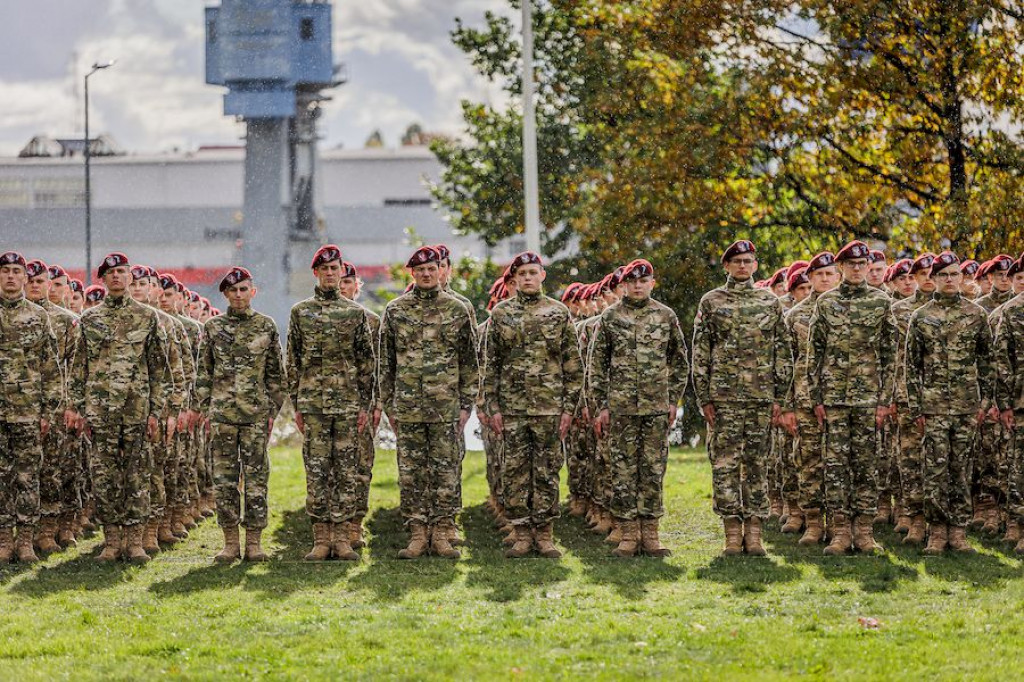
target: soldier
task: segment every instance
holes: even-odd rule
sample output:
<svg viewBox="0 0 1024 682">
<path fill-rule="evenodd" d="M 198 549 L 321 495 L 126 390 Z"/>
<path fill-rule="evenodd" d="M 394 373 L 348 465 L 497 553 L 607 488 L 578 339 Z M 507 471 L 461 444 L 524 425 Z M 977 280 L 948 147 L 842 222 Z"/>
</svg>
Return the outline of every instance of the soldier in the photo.
<svg viewBox="0 0 1024 682">
<path fill-rule="evenodd" d="M 317 280 L 314 296 L 295 305 L 291 311 L 286 355 L 289 396 L 296 411 L 296 424 L 304 437 L 303 454 L 307 483 L 306 510 L 313 524 L 314 546 L 305 558 L 309 561 L 324 561 L 332 556 L 345 560 L 359 560 L 350 543 L 353 532 L 349 527 L 359 515 L 358 472 L 361 434 L 368 427 L 375 401 L 375 350 L 369 325 L 362 307 L 340 295 L 338 288 L 343 271 L 341 250 L 332 244 L 321 247 L 315 254 L 311 265 Z"/>
<path fill-rule="evenodd" d="M 911 271 L 914 262 L 909 259 L 901 259 L 892 265 L 889 269 L 887 277 L 890 288 L 890 296 L 894 299 L 894 304 L 899 301 L 912 297 L 917 290 L 917 282 Z"/>
<path fill-rule="evenodd" d="M 722 263 L 728 277 L 725 285 L 705 294 L 699 305 L 694 324 L 693 359 L 693 379 L 698 402 L 708 426 L 708 449 L 711 462 L 715 513 L 722 517 L 726 540 L 723 555 L 730 556 L 746 552 L 760 557 L 765 554 L 761 539 L 762 523 L 768 517 L 767 472 L 770 425 L 780 414 L 792 377 L 792 359 L 784 324 L 782 304 L 771 292 L 755 288 L 752 277 L 757 268 L 756 250 L 752 242 L 740 239 L 723 252 Z M 795 428 L 787 419 L 787 429 Z"/>
<path fill-rule="evenodd" d="M 69 285 L 68 307 L 73 313 L 80 316 L 84 309 L 85 298 L 84 297 L 84 287 L 82 281 L 77 279 L 71 279 Z"/>
<path fill-rule="evenodd" d="M 15 555 L 19 562 L 31 563 L 39 560 L 33 549 L 34 534 L 40 517 L 40 468 L 43 460 L 42 441 L 52 429 L 58 428 L 50 420 L 60 407 L 62 396 L 61 373 L 58 365 L 57 344 L 47 312 L 24 297 L 24 289 L 28 281 L 26 260 L 19 253 L 7 252 L 0 256 L 0 367 L 0 528 L 0 564 L 8 563 Z"/>
<path fill-rule="evenodd" d="M 111 253 L 102 262 L 97 272 L 109 292 L 102 305 L 83 313 L 78 346 L 74 355 L 70 386 L 70 407 L 65 413 L 65 425 L 91 434 L 94 449 L 91 465 L 93 491 L 104 533 L 104 548 L 97 559 L 106 563 L 121 557 L 123 537 L 127 550 L 127 559 L 135 563 L 148 563 L 149 557 L 143 549 L 143 536 L 150 509 L 148 467 L 144 437 L 157 441 L 163 430 L 158 418 L 164 412 L 166 401 L 174 399 L 165 348 L 167 341 L 160 328 L 156 312 L 126 296 L 131 277 L 130 264 L 125 254 Z M 176 416 L 169 416 L 166 421 L 167 439 L 175 432 Z M 181 405 L 172 405 L 170 413 L 177 414 Z"/>
<path fill-rule="evenodd" d="M 794 459 L 798 473 L 797 514 L 803 517 L 805 532 L 798 542 L 803 546 L 816 546 L 824 536 L 822 513 L 824 506 L 824 432 L 813 412 L 807 375 L 809 325 L 818 297 L 836 286 L 840 278 L 833 254 L 823 251 L 811 260 L 805 272 L 812 290 L 809 296 L 786 313 L 785 319 L 794 365 L 790 396 L 786 402 L 796 410 L 786 421 L 797 424 L 797 435 L 794 446 Z M 796 520 L 786 532 L 800 532 Z M 793 520 L 794 509 L 791 503 L 789 520 Z"/>
<path fill-rule="evenodd" d="M 979 305 L 988 313 L 992 312 L 999 306 L 1013 298 L 1012 281 L 1009 275 L 1009 271 L 1014 262 L 1012 258 L 1005 254 L 1000 254 L 986 263 L 984 267 L 979 269 L 979 277 L 989 282 L 991 286 L 989 292 L 975 301 Z"/>
<path fill-rule="evenodd" d="M 766 287 L 767 288 L 780 299 L 784 297 L 786 293 L 786 277 L 788 268 L 780 268 L 767 280 Z"/>
<path fill-rule="evenodd" d="M 798 301 L 793 291 L 791 291 L 789 285 L 792 279 L 798 271 L 805 270 L 808 264 L 807 260 L 796 260 L 787 268 L 785 276 L 785 294 L 779 298 L 783 305 L 784 311 L 791 309 Z M 805 290 L 809 293 L 809 287 Z"/>
<path fill-rule="evenodd" d="M 460 554 L 450 543 L 460 505 L 458 480 L 460 452 L 459 439 L 477 398 L 478 374 L 474 323 L 465 305 L 441 289 L 439 264 L 442 256 L 435 247 L 420 247 L 405 264 L 412 272 L 416 288 L 388 304 L 382 319 L 379 347 L 379 385 L 382 404 L 396 433 L 402 516 L 411 533 L 408 547 L 398 554 L 401 559 L 418 559 L 429 549 L 438 556 L 458 559 Z"/>
<path fill-rule="evenodd" d="M 1000 421 L 1004 429 L 1011 434 L 1009 451 L 1007 457 L 1007 532 L 1003 540 L 1014 544 L 1014 552 L 1024 556 L 1024 539 L 1020 530 L 1024 524 L 1024 439 L 1016 433 L 1017 423 L 1024 419 L 1024 340 L 1024 297 L 1018 295 L 1001 307 L 1001 314 L 995 337 L 996 400 L 1001 413 Z M 1024 261 L 1018 259 L 1014 266 L 1014 279 L 1023 278 L 1022 267 Z"/>
<path fill-rule="evenodd" d="M 836 258 L 843 280 L 839 287 L 818 297 L 809 327 L 808 386 L 817 422 L 826 430 L 824 451 L 826 508 L 833 521 L 834 534 L 825 555 L 842 555 L 851 548 L 851 518 L 853 527 L 853 544 L 860 552 L 873 553 L 882 550 L 873 537 L 873 523 L 877 510 L 878 497 L 876 435 L 890 414 L 896 347 L 896 331 L 889 296 L 866 284 L 869 250 L 863 242 L 853 240 L 841 249 Z"/>
<path fill-rule="evenodd" d="M 929 541 L 924 553 L 939 556 L 948 547 L 956 552 L 974 553 L 974 549 L 966 539 L 965 529 L 971 515 L 970 484 L 970 463 L 973 440 L 989 406 L 995 380 L 991 354 L 992 337 L 982 308 L 962 297 L 960 291 L 962 277 L 958 258 L 950 252 L 943 252 L 932 261 L 931 276 L 938 286 L 934 298 L 915 312 L 910 321 L 906 354 L 906 373 L 910 415 L 924 438 L 924 484 L 925 512 L 929 527 Z"/>
<path fill-rule="evenodd" d="M 71 281 L 64 268 L 59 265 L 50 265 L 48 268 L 49 286 L 47 294 L 48 300 L 53 304 L 67 309 L 71 291 L 70 284 Z"/>
<path fill-rule="evenodd" d="M 984 261 L 980 266 L 974 277 L 975 282 L 978 286 L 979 292 L 978 298 L 984 297 L 990 293 L 992 288 L 992 282 L 988 275 L 988 273 L 992 265 L 992 261 Z"/>
<path fill-rule="evenodd" d="M 621 540 L 613 553 L 620 557 L 631 557 L 641 550 L 650 556 L 665 557 L 671 553 L 659 540 L 659 521 L 664 514 L 663 484 L 668 458 L 668 433 L 688 383 L 689 369 L 686 346 L 675 312 L 650 297 L 655 284 L 653 267 L 647 260 L 639 259 L 627 265 L 620 279 L 626 284 L 626 296 L 605 310 L 593 344 L 590 388 L 599 411 L 596 426 L 599 434 L 610 440 L 612 493 L 609 506 L 621 530 Z"/>
<path fill-rule="evenodd" d="M 208 416 L 212 426 L 211 438 L 218 522 L 224 535 L 224 549 L 214 558 L 217 563 L 231 563 L 242 557 L 238 525 L 245 527 L 245 561 L 264 561 L 268 558 L 261 546 L 261 535 L 267 524 L 267 487 L 269 476 L 268 438 L 285 398 L 284 364 L 278 330 L 272 319 L 253 310 L 252 301 L 257 292 L 249 270 L 236 266 L 226 274 L 218 287 L 228 301 L 228 313 L 206 323 L 201 343 L 195 391 L 195 410 Z M 244 501 L 238 490 L 244 486 Z"/>
<path fill-rule="evenodd" d="M 581 431 L 587 428 L 583 423 L 582 406 L 578 406 L 569 436 L 565 441 L 565 455 L 568 477 L 569 496 L 567 510 L 570 515 L 580 517 L 586 513 L 586 508 L 590 496 L 585 484 L 587 460 L 587 451 L 581 440 Z M 582 308 L 578 296 L 585 287 L 581 282 L 574 282 L 566 287 L 561 297 L 561 301 L 568 309 L 574 325 L 578 330 L 577 324 L 581 318 Z"/>
<path fill-rule="evenodd" d="M 973 260 L 968 259 L 961 262 L 961 271 L 963 275 L 963 281 L 961 285 L 961 293 L 969 299 L 974 300 L 981 296 L 981 290 L 975 280 L 975 276 L 980 268 L 980 264 Z"/>
<path fill-rule="evenodd" d="M 552 524 L 559 515 L 559 473 L 562 461 L 561 442 L 567 436 L 580 396 L 583 374 L 576 332 L 565 306 L 543 294 L 542 287 L 546 275 L 540 255 L 528 251 L 517 255 L 509 267 L 517 289 L 516 297 L 496 305 L 487 331 L 485 376 L 483 387 L 488 414 L 496 436 L 504 440 L 503 501 L 515 533 L 515 544 L 505 553 L 508 558 L 520 558 L 528 555 L 535 544 L 540 556 L 557 559 L 561 554 L 552 542 Z"/>
<path fill-rule="evenodd" d="M 881 289 L 888 266 L 885 254 L 879 250 L 870 250 L 868 258 L 868 268 L 866 276 L 866 280 L 868 285 L 875 288 Z"/>
<path fill-rule="evenodd" d="M 84 291 L 84 301 L 83 308 L 86 310 L 96 307 L 102 304 L 106 296 L 107 291 L 103 285 L 91 285 Z"/>
</svg>

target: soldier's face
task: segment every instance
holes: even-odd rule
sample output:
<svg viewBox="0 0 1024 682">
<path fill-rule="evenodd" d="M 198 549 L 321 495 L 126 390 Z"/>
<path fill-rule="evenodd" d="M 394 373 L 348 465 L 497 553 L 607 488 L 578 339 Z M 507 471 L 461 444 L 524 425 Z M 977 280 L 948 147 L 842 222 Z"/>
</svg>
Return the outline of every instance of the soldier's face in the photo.
<svg viewBox="0 0 1024 682">
<path fill-rule="evenodd" d="M 543 267 L 537 264 L 532 263 L 519 267 L 516 271 L 514 278 L 517 290 L 522 291 L 526 294 L 531 295 L 540 293 L 542 285 L 546 277 L 546 272 Z"/>
<path fill-rule="evenodd" d="M 781 281 L 775 285 L 771 288 L 772 292 L 778 297 L 780 298 L 786 294 L 786 282 Z"/>
<path fill-rule="evenodd" d="M 952 265 L 939 272 L 932 274 L 932 278 L 935 282 L 939 292 L 946 295 L 951 295 L 959 293 L 960 288 L 963 278 L 959 265 Z"/>
<path fill-rule="evenodd" d="M 506 289 L 508 293 L 508 298 L 514 298 L 518 290 L 518 284 L 514 277 L 509 279 L 506 283 Z"/>
<path fill-rule="evenodd" d="M 653 289 L 655 285 L 654 277 L 649 275 L 628 280 L 625 284 L 628 297 L 633 300 L 640 301 L 650 298 Z"/>
<path fill-rule="evenodd" d="M 609 306 L 619 301 L 621 297 L 617 292 L 616 289 L 607 289 L 601 291 L 601 296 L 606 306 Z"/>
<path fill-rule="evenodd" d="M 323 264 L 317 267 L 315 273 L 319 287 L 323 290 L 337 290 L 338 286 L 343 273 L 342 263 L 338 260 Z"/>
<path fill-rule="evenodd" d="M 122 295 L 126 292 L 129 285 L 132 280 L 131 272 L 129 266 L 119 266 L 108 269 L 104 274 L 102 279 L 109 295 L 117 297 Z"/>
<path fill-rule="evenodd" d="M 31 301 L 36 302 L 40 302 L 46 299 L 48 294 L 49 284 L 48 275 L 45 273 L 28 279 L 26 286 L 26 297 Z"/>
<path fill-rule="evenodd" d="M 904 297 L 908 297 L 913 296 L 917 289 L 918 283 L 914 276 L 907 274 L 902 274 L 893 279 L 892 283 L 897 292 Z"/>
<path fill-rule="evenodd" d="M 344 277 L 340 279 L 338 287 L 339 292 L 342 296 L 354 301 L 358 294 L 358 281 L 356 277 Z"/>
<path fill-rule="evenodd" d="M 417 287 L 424 290 L 430 290 L 439 286 L 440 282 L 440 269 L 438 263 L 430 262 L 412 267 L 412 274 Z"/>
<path fill-rule="evenodd" d="M 68 276 L 61 276 L 54 279 L 50 280 L 50 285 L 48 293 L 48 297 L 51 303 L 62 306 L 66 305 L 68 294 L 70 289 Z"/>
<path fill-rule="evenodd" d="M 177 291 L 172 287 L 161 290 L 159 301 L 159 308 L 166 313 L 174 313 L 177 299 L 179 298 Z"/>
<path fill-rule="evenodd" d="M 11 299 L 20 297 L 27 284 L 28 280 L 25 268 L 20 265 L 4 265 L 0 267 L 0 292 L 6 298 Z"/>
<path fill-rule="evenodd" d="M 134 279 L 129 286 L 129 292 L 133 299 L 141 303 L 148 303 L 150 294 L 151 286 L 150 277 Z"/>
<path fill-rule="evenodd" d="M 917 284 L 918 289 L 925 293 L 933 293 L 935 290 L 935 283 L 930 277 L 929 272 L 925 270 L 926 271 L 919 271 L 913 275 Z"/>
<path fill-rule="evenodd" d="M 840 271 L 844 281 L 853 285 L 858 285 L 864 283 L 866 279 L 868 264 L 866 259 L 851 259 L 842 261 L 839 265 Z"/>
<path fill-rule="evenodd" d="M 989 275 L 993 288 L 998 291 L 1004 293 L 1010 290 L 1012 285 L 1010 279 L 1005 271 L 992 271 Z"/>
<path fill-rule="evenodd" d="M 839 272 L 837 267 L 833 265 L 812 271 L 808 276 L 812 289 L 819 294 L 830 290 L 836 287 L 840 278 Z"/>
<path fill-rule="evenodd" d="M 1024 272 L 1015 273 L 1012 279 L 1012 287 L 1015 294 L 1019 294 L 1024 292 Z"/>
<path fill-rule="evenodd" d="M 731 259 L 725 263 L 724 268 L 728 275 L 734 280 L 744 282 L 748 280 L 756 273 L 758 264 L 756 258 L 749 256 L 738 256 Z"/>
<path fill-rule="evenodd" d="M 807 298 L 812 293 L 812 285 L 808 282 L 799 285 L 790 292 L 797 303 Z"/>
<path fill-rule="evenodd" d="M 230 308 L 236 311 L 244 311 L 249 308 L 256 293 L 256 289 L 250 280 L 245 280 L 227 288 L 224 293 Z"/>
<path fill-rule="evenodd" d="M 439 281 L 442 286 L 446 286 L 450 280 L 452 270 L 450 260 L 443 260 L 439 265 Z"/>
<path fill-rule="evenodd" d="M 72 291 L 69 297 L 69 307 L 72 312 L 79 314 L 83 311 L 84 305 L 84 298 L 81 292 Z"/>
<path fill-rule="evenodd" d="M 881 287 L 887 268 L 887 264 L 884 260 L 876 263 L 872 263 L 868 266 L 867 275 L 867 281 L 870 286 L 877 287 Z"/>
<path fill-rule="evenodd" d="M 986 295 L 991 292 L 992 285 L 991 281 L 987 276 L 981 279 L 976 281 L 980 288 L 982 295 Z"/>
</svg>

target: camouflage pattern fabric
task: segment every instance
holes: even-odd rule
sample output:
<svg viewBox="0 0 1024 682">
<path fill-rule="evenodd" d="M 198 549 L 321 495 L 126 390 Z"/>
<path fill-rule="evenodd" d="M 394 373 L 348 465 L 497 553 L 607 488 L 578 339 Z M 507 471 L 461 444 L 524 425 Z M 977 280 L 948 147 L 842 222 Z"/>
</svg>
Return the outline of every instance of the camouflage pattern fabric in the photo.
<svg viewBox="0 0 1024 682">
<path fill-rule="evenodd" d="M 248 529 L 262 529 L 267 527 L 268 504 L 267 500 L 270 465 L 268 453 L 268 425 L 263 421 L 251 424 L 241 424 L 213 423 L 210 441 L 214 459 L 214 481 L 218 523 L 221 527 L 241 525 Z M 244 487 L 244 506 L 239 490 L 240 482 Z"/>
<path fill-rule="evenodd" d="M 52 329 L 49 316 L 44 309 L 22 298 L 12 300 L 0 299 L 0 422 L 22 424 L 34 424 L 38 430 L 40 419 L 54 419 L 62 403 L 63 395 L 62 376 L 58 359 L 57 341 Z"/>
<path fill-rule="evenodd" d="M 559 442 L 559 416 L 513 416 L 505 418 L 503 436 L 502 498 L 508 520 L 515 526 L 542 526 L 559 517 L 559 475 L 562 464 L 562 454 Z"/>
<path fill-rule="evenodd" d="M 39 520 L 39 472 L 42 460 L 39 423 L 0 421 L 0 528 L 12 528 L 16 526 L 35 526 Z"/>
<path fill-rule="evenodd" d="M 146 428 L 143 424 L 134 425 L 102 422 L 92 422 L 92 438 L 93 446 L 91 464 L 92 487 L 97 509 L 97 516 L 102 524 L 133 526 L 148 521 L 150 516 L 150 487 L 151 465 L 148 449 L 145 445 Z"/>
<path fill-rule="evenodd" d="M 906 345 L 911 317 L 921 307 L 932 300 L 932 294 L 918 290 L 914 295 L 893 304 L 892 309 L 897 329 L 897 363 L 893 402 L 897 405 L 896 429 L 891 445 L 899 482 L 897 499 L 905 514 L 912 516 L 923 514 L 924 495 L 923 486 L 923 465 L 922 437 L 919 430 L 910 417 L 906 383 Z"/>
<path fill-rule="evenodd" d="M 459 513 L 461 505 L 458 482 L 458 470 L 459 450 L 456 423 L 418 422 L 399 422 L 396 433 L 400 496 L 400 509 L 405 524 L 415 521 L 432 525 L 444 519 L 452 520 Z"/>
<path fill-rule="evenodd" d="M 802 509 L 824 509 L 824 441 L 825 431 L 811 410 L 799 407 L 796 412 L 799 435 L 796 445 L 796 463 L 798 471 L 799 490 L 798 494 L 799 504 Z"/>
<path fill-rule="evenodd" d="M 829 406 L 827 410 L 824 456 L 824 472 L 825 507 L 830 514 L 841 514 L 853 517 L 860 515 L 874 516 L 877 512 L 878 492 L 878 471 L 875 447 L 876 435 L 875 408 Z"/>
<path fill-rule="evenodd" d="M 923 445 L 924 457 L 924 514 L 928 523 L 942 523 L 964 528 L 970 520 L 972 509 L 970 495 L 970 474 L 972 445 L 977 435 L 976 415 L 971 414 L 943 414 L 927 416 Z"/>
<path fill-rule="evenodd" d="M 360 452 L 356 478 L 359 516 L 365 516 L 369 509 L 369 497 L 372 480 L 372 474 L 375 458 L 376 438 L 377 434 L 370 424 L 359 436 L 359 444 Z M 364 313 L 370 328 L 371 336 L 375 343 L 379 340 L 380 317 L 365 308 Z M 378 394 L 378 402 L 374 409 L 383 407 L 379 400 L 379 391 Z"/>
<path fill-rule="evenodd" d="M 823 509 L 824 497 L 823 463 L 824 431 L 813 416 L 807 369 L 810 322 L 819 294 L 813 291 L 810 295 L 785 313 L 785 321 L 794 367 L 788 402 L 795 409 L 797 417 L 798 437 L 792 440 L 792 448 L 789 460 L 795 472 L 796 488 L 794 494 L 803 509 Z M 784 485 L 787 496 L 792 489 L 794 474 L 788 474 L 788 485 Z"/>
<path fill-rule="evenodd" d="M 761 404 L 717 402 L 716 407 L 716 423 L 708 428 L 708 453 L 712 468 L 713 506 L 715 513 L 722 517 L 755 518 L 766 520 L 769 514 L 769 504 L 767 488 L 767 460 L 771 413 L 770 407 Z"/>
<path fill-rule="evenodd" d="M 358 516 L 360 503 L 357 485 L 360 452 L 356 415 L 336 416 L 310 414 L 305 416 L 305 430 L 303 446 L 303 459 L 306 471 L 307 487 L 306 511 L 312 522 L 335 523 L 347 522 Z"/>
<path fill-rule="evenodd" d="M 610 464 L 612 492 L 608 508 L 616 518 L 632 520 L 636 519 L 659 518 L 664 515 L 663 486 L 668 458 L 668 414 L 646 415 L 619 414 L 615 412 L 610 420 L 611 459 Z"/>
</svg>

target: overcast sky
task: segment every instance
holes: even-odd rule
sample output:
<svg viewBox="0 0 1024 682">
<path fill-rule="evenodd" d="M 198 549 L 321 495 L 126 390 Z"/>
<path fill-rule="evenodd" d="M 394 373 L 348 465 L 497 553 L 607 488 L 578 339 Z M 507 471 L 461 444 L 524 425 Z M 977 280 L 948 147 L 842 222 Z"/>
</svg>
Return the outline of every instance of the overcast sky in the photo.
<svg viewBox="0 0 1024 682">
<path fill-rule="evenodd" d="M 154 152 L 212 144 L 237 144 L 244 128 L 222 114 L 222 88 L 205 85 L 203 7 L 217 0 L 6 0 L 0 14 L 0 156 L 15 155 L 34 134 L 65 136 L 82 133 L 81 75 L 96 61 L 119 60 L 114 68 L 90 78 L 91 133 L 109 133 L 129 152 Z M 501 93 L 474 74 L 465 56 L 451 44 L 449 33 L 457 16 L 478 25 L 487 9 L 509 13 L 505 0 L 334 0 L 334 59 L 346 63 L 350 82 L 333 92 L 334 100 L 326 104 L 321 130 L 324 137 L 323 147 L 360 147 L 373 129 L 381 129 L 389 146 L 396 145 L 402 132 L 410 122 L 419 122 L 428 130 L 455 134 L 461 130 L 459 100 L 493 101 Z"/>
</svg>

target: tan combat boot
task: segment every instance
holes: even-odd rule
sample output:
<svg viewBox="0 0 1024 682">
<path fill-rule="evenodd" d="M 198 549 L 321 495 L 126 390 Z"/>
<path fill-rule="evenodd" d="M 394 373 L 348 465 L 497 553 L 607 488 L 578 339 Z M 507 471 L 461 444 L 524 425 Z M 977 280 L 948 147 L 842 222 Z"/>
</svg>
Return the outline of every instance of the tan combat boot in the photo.
<svg viewBox="0 0 1024 682">
<path fill-rule="evenodd" d="M 607 536 L 611 531 L 614 517 L 607 510 L 602 510 L 598 522 L 593 528 L 593 532 L 600 535 Z"/>
<path fill-rule="evenodd" d="M 159 525 L 159 520 L 151 518 L 144 526 L 143 547 L 147 554 L 152 555 L 159 554 L 161 550 L 158 539 Z"/>
<path fill-rule="evenodd" d="M 1018 521 L 1014 520 L 1008 520 L 1006 526 L 1006 532 L 1002 540 L 1002 542 L 1014 545 L 1021 539 L 1021 530 Z"/>
<path fill-rule="evenodd" d="M 201 503 L 201 511 L 203 516 L 208 518 L 213 517 L 216 513 L 215 495 L 211 492 L 207 492 L 202 494 Z"/>
<path fill-rule="evenodd" d="M 820 509 L 806 509 L 805 514 L 806 529 L 804 533 L 797 543 L 802 546 L 815 546 L 820 543 L 824 535 L 824 531 Z"/>
<path fill-rule="evenodd" d="M 535 538 L 538 554 L 544 558 L 555 559 L 561 558 L 562 554 L 553 543 L 553 526 L 551 522 L 535 528 Z"/>
<path fill-rule="evenodd" d="M 179 539 L 182 540 L 188 537 L 188 531 L 184 524 L 184 508 L 180 505 L 175 505 L 172 509 L 170 520 L 170 532 Z"/>
<path fill-rule="evenodd" d="M 929 536 L 928 543 L 922 553 L 931 556 L 937 556 L 942 555 L 946 548 L 948 537 L 946 524 L 942 523 L 934 523 L 929 525 Z"/>
<path fill-rule="evenodd" d="M 724 556 L 737 556 L 743 553 L 743 521 L 738 517 L 731 516 L 729 517 L 723 517 L 723 522 L 725 538 L 725 545 L 721 555 Z"/>
<path fill-rule="evenodd" d="M 762 544 L 762 524 L 759 518 L 753 517 L 745 521 L 744 540 L 744 549 L 747 554 L 753 556 L 766 556 L 767 553 Z"/>
<path fill-rule="evenodd" d="M 978 551 L 967 541 L 965 528 L 961 526 L 950 526 L 948 532 L 948 545 L 951 550 L 958 553 L 973 554 Z"/>
<path fill-rule="evenodd" d="M 927 525 L 923 514 L 919 514 L 913 517 L 910 528 L 905 537 L 903 538 L 902 543 L 906 545 L 916 545 L 920 546 L 924 543 L 927 532 Z"/>
<path fill-rule="evenodd" d="M 354 550 L 363 549 L 366 545 L 363 535 L 363 526 L 364 516 L 358 516 L 351 521 L 349 525 L 349 543 Z"/>
<path fill-rule="evenodd" d="M 104 562 L 113 562 L 120 558 L 121 554 L 122 536 L 122 530 L 120 526 L 114 525 L 104 525 L 103 528 L 104 539 L 103 550 L 96 558 L 97 561 Z"/>
<path fill-rule="evenodd" d="M 14 555 L 14 546 L 15 544 L 13 528 L 0 528 L 0 564 L 5 564 L 9 563 Z"/>
<path fill-rule="evenodd" d="M 1024 555 L 1024 537 L 1022 537 L 1014 548 L 1014 552 L 1019 555 Z"/>
<path fill-rule="evenodd" d="M 640 523 L 641 539 L 641 546 L 642 552 L 648 556 L 658 558 L 665 558 L 671 556 L 671 550 L 661 544 L 659 536 L 659 529 L 660 521 L 656 518 L 641 519 Z"/>
<path fill-rule="evenodd" d="M 769 521 L 776 521 L 780 519 L 783 514 L 783 502 L 781 498 L 772 498 L 770 501 L 770 506 Z"/>
<path fill-rule="evenodd" d="M 416 521 L 410 522 L 410 540 L 408 546 L 399 552 L 398 559 L 417 559 L 424 555 L 428 548 L 427 529 L 426 524 Z"/>
<path fill-rule="evenodd" d="M 454 522 L 449 519 L 441 519 L 435 526 L 431 535 L 431 552 L 437 556 L 448 559 L 457 559 L 461 558 L 460 552 L 451 545 L 450 538 L 451 532 L 454 528 Z"/>
<path fill-rule="evenodd" d="M 513 546 L 517 540 L 517 536 L 514 527 L 502 538 L 502 545 L 508 547 Z"/>
<path fill-rule="evenodd" d="M 171 530 L 171 521 L 170 514 L 166 514 L 159 520 L 158 533 L 158 542 L 165 545 L 174 545 L 180 542 L 180 540 Z"/>
<path fill-rule="evenodd" d="M 905 513 L 903 513 L 897 516 L 897 521 L 893 531 L 899 534 L 908 534 L 914 518 Z"/>
<path fill-rule="evenodd" d="M 59 517 L 59 523 L 57 539 L 57 543 L 63 548 L 69 548 L 77 546 L 76 530 L 77 514 L 73 513 L 65 513 Z"/>
<path fill-rule="evenodd" d="M 989 537 L 993 537 L 999 535 L 1001 524 L 1001 513 L 997 504 L 993 501 L 987 510 L 984 523 L 981 529 L 981 533 Z"/>
<path fill-rule="evenodd" d="M 35 528 L 31 526 L 18 526 L 16 539 L 14 548 L 17 561 L 21 563 L 33 563 L 39 561 L 39 557 L 34 553 L 33 543 Z"/>
<path fill-rule="evenodd" d="M 330 544 L 332 556 L 340 560 L 347 561 L 357 561 L 359 558 L 359 554 L 355 552 L 350 543 L 350 522 L 344 522 L 331 524 L 331 539 Z"/>
<path fill-rule="evenodd" d="M 222 530 L 224 538 L 224 549 L 214 557 L 214 562 L 221 564 L 229 564 L 239 560 L 241 556 L 239 528 L 237 525 L 222 526 Z"/>
<path fill-rule="evenodd" d="M 61 551 L 61 547 L 57 544 L 55 539 L 58 529 L 58 524 L 57 517 L 53 516 L 43 516 L 40 520 L 36 533 L 35 542 L 35 546 L 42 554 L 46 555 Z"/>
<path fill-rule="evenodd" d="M 463 546 L 465 543 L 464 539 L 459 535 L 457 526 L 453 520 L 447 528 L 447 538 L 450 544 L 454 547 Z"/>
<path fill-rule="evenodd" d="M 575 517 L 583 517 L 586 512 L 586 502 L 581 498 L 577 497 L 573 497 L 569 506 L 569 515 Z"/>
<path fill-rule="evenodd" d="M 987 518 L 988 500 L 984 499 L 979 496 L 972 496 L 973 514 L 968 526 L 971 530 L 976 531 L 980 530 L 983 526 Z"/>
<path fill-rule="evenodd" d="M 877 512 L 873 520 L 873 524 L 884 524 L 889 523 L 892 513 L 891 499 L 887 494 L 879 497 Z"/>
<path fill-rule="evenodd" d="M 516 540 L 512 547 L 508 548 L 505 552 L 505 558 L 523 558 L 527 556 L 531 553 L 533 546 L 533 536 L 532 529 L 528 526 L 522 525 L 514 526 L 514 531 Z"/>
<path fill-rule="evenodd" d="M 126 560 L 135 564 L 143 564 L 148 563 L 151 559 L 145 551 L 143 547 L 143 538 L 146 528 L 145 524 L 140 523 L 124 527 L 124 533 L 127 538 L 126 547 L 127 551 Z"/>
<path fill-rule="evenodd" d="M 805 517 L 799 505 L 796 501 L 787 501 L 788 511 L 788 516 L 786 521 L 781 528 L 781 532 L 787 534 L 795 534 L 799 533 L 804 529 Z"/>
<path fill-rule="evenodd" d="M 873 537 L 873 516 L 863 515 L 857 515 L 854 521 L 854 530 L 853 543 L 857 550 L 865 554 L 876 554 L 885 550 L 878 544 Z"/>
<path fill-rule="evenodd" d="M 616 546 L 622 541 L 623 535 L 623 529 L 622 524 L 627 520 L 613 517 L 612 529 L 604 541 L 609 544 L 616 545 Z"/>
<path fill-rule="evenodd" d="M 330 557 L 331 551 L 331 528 L 332 524 L 328 523 L 315 522 L 313 525 L 314 544 L 311 550 L 304 558 L 307 561 L 325 561 Z"/>
<path fill-rule="evenodd" d="M 850 548 L 852 543 L 851 536 L 851 529 L 849 517 L 842 514 L 833 515 L 833 535 L 832 540 L 828 546 L 823 550 L 823 554 L 827 556 L 840 556 L 845 555 Z"/>
<path fill-rule="evenodd" d="M 261 546 L 261 541 L 262 529 L 251 529 L 247 528 L 245 532 L 245 549 L 244 560 L 251 562 L 264 562 L 269 560 L 268 556 L 263 550 Z"/>
<path fill-rule="evenodd" d="M 612 555 L 622 558 L 627 558 L 635 556 L 638 552 L 641 539 L 641 533 L 638 521 L 634 520 L 621 519 L 617 522 L 621 529 L 621 537 L 620 541 L 612 551 Z"/>
</svg>

